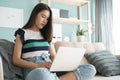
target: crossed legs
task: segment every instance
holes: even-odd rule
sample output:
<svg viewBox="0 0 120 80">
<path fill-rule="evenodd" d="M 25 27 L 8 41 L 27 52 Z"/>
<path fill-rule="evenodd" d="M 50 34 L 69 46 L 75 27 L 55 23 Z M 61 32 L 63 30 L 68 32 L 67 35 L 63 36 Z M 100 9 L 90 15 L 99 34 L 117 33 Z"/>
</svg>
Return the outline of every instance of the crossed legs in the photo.
<svg viewBox="0 0 120 80">
<path fill-rule="evenodd" d="M 81 65 L 72 72 L 70 72 L 64 75 L 59 77 L 60 80 L 90 80 L 95 76 L 96 72 L 96 70 L 94 66 L 90 64 L 85 64 L 87 65 Z"/>
<path fill-rule="evenodd" d="M 94 66 L 89 64 L 85 64 L 87 65 L 81 65 L 73 71 L 65 74 L 61 76 L 58 78 L 54 73 L 50 73 L 50 71 L 48 69 L 44 68 L 38 68 L 31 71 L 27 76 L 25 80 L 91 80 L 94 76 L 96 74 L 96 70 Z"/>
</svg>

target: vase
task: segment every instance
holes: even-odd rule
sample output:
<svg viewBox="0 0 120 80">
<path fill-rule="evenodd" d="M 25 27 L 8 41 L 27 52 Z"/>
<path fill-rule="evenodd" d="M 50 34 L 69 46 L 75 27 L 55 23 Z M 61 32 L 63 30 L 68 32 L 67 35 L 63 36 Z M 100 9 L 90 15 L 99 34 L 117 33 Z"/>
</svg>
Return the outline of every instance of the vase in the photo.
<svg viewBox="0 0 120 80">
<path fill-rule="evenodd" d="M 84 42 L 84 40 L 85 36 L 77 36 L 77 41 L 80 42 Z"/>
</svg>

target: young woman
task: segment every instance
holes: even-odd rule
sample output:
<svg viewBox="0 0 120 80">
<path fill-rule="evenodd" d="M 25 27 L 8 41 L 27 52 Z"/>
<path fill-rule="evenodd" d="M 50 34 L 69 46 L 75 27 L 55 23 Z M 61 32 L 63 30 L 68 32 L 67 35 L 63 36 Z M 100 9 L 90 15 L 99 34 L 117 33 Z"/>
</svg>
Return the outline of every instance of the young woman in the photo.
<svg viewBox="0 0 120 80">
<path fill-rule="evenodd" d="M 55 56 L 53 51 L 51 47 L 52 33 L 52 14 L 51 10 L 48 5 L 47 5 L 43 3 L 40 3 L 35 6 L 27 23 L 23 28 L 18 29 L 15 33 L 16 38 L 15 43 L 13 55 L 13 64 L 17 65 L 18 66 L 23 68 L 24 78 L 26 80 L 91 80 L 94 76 L 96 72 L 95 67 L 89 64 L 85 65 L 81 65 L 76 69 L 75 70 L 70 72 L 64 73 L 61 75 L 56 75 L 56 73 L 54 72 L 50 72 L 49 70 L 51 66 L 53 60 Z"/>
</svg>

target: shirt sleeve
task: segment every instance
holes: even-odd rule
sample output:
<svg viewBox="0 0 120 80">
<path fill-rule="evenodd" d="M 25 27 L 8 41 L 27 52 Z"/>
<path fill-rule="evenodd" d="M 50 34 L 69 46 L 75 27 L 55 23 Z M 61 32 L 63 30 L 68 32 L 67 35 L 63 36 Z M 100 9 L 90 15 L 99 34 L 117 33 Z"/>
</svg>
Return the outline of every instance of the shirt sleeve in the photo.
<svg viewBox="0 0 120 80">
<path fill-rule="evenodd" d="M 14 33 L 15 38 L 17 34 L 20 35 L 20 39 L 21 39 L 23 43 L 24 39 L 24 35 L 25 31 L 23 29 L 19 28 L 20 29 L 16 30 L 15 35 Z"/>
</svg>

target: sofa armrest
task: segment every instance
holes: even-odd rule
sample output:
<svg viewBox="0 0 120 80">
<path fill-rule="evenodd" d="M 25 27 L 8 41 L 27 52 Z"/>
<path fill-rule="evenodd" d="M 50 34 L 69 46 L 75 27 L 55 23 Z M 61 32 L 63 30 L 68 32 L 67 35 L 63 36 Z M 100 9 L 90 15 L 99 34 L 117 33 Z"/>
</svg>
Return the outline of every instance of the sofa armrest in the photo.
<svg viewBox="0 0 120 80">
<path fill-rule="evenodd" d="M 3 77 L 3 67 L 1 55 L 0 56 L 0 80 L 4 80 Z"/>
</svg>

